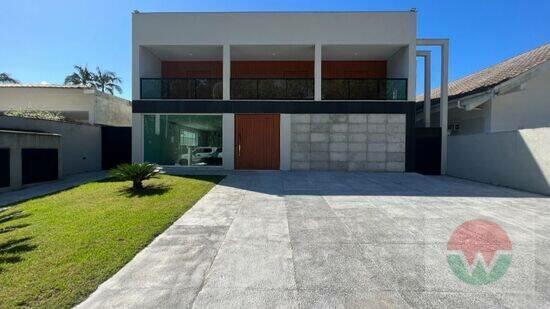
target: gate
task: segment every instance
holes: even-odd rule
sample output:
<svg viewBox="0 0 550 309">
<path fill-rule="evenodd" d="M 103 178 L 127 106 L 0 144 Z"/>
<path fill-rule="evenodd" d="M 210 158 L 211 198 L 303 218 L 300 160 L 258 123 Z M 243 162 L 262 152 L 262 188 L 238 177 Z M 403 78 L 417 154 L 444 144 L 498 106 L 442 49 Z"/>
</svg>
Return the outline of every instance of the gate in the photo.
<svg viewBox="0 0 550 309">
<path fill-rule="evenodd" d="M 415 128 L 415 171 L 418 173 L 428 175 L 441 175 L 441 128 Z"/>
</svg>

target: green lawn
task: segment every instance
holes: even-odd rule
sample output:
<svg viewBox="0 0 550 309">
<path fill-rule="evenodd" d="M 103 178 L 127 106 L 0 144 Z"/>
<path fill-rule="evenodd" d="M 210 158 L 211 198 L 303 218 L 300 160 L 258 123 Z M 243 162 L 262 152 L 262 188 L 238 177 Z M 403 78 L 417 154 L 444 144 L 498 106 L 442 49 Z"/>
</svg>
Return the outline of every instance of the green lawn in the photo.
<svg viewBox="0 0 550 309">
<path fill-rule="evenodd" d="M 216 176 L 182 177 L 164 175 L 159 178 L 145 181 L 146 190 L 141 194 L 133 194 L 127 189 L 131 186 L 130 182 L 103 181 L 86 184 L 61 192 L 21 203 L 0 212 L 0 308 L 10 308 L 16 306 L 62 308 L 74 305 L 85 299 L 100 284 L 111 276 L 187 210 L 223 177 Z"/>
</svg>

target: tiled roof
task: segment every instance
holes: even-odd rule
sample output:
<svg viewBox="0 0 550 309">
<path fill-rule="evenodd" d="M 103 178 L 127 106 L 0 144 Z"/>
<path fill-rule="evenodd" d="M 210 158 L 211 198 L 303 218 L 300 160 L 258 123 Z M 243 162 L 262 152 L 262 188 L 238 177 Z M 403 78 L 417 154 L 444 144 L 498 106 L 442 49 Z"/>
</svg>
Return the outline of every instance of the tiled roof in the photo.
<svg viewBox="0 0 550 309">
<path fill-rule="evenodd" d="M 0 83 L 0 88 L 58 88 L 79 89 L 91 89 L 93 88 L 88 86 L 82 85 L 70 85 L 48 84 L 20 84 L 4 83 Z"/>
<path fill-rule="evenodd" d="M 452 82 L 449 85 L 449 97 L 457 97 L 474 93 L 480 90 L 486 89 L 499 84 L 517 76 L 549 60 L 550 60 L 550 43 L 539 47 L 509 59 L 478 72 L 472 74 Z M 440 88 L 431 89 L 431 99 L 439 99 L 440 95 Z M 418 102 L 423 100 L 423 94 L 416 97 Z"/>
</svg>

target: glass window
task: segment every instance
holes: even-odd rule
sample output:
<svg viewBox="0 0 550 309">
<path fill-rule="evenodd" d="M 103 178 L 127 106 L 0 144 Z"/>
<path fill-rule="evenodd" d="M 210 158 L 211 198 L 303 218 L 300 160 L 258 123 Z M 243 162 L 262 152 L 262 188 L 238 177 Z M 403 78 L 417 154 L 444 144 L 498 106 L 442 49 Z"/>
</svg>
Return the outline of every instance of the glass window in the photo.
<svg viewBox="0 0 550 309">
<path fill-rule="evenodd" d="M 181 145 L 190 146 L 197 146 L 198 144 L 197 138 L 197 134 L 194 132 L 189 131 L 184 129 L 180 130 L 180 143 Z"/>
<path fill-rule="evenodd" d="M 144 115 L 144 161 L 164 165 L 187 166 L 222 166 L 222 115 Z"/>
</svg>

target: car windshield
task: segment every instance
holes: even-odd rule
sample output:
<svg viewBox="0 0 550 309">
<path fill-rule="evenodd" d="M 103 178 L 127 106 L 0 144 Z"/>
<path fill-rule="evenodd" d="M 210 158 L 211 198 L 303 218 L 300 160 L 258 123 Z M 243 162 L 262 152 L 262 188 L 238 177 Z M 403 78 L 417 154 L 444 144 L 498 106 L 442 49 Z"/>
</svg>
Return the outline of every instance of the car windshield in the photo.
<svg viewBox="0 0 550 309">
<path fill-rule="evenodd" d="M 194 149 L 193 153 L 211 153 L 212 151 L 212 149 L 210 148 L 199 148 L 195 150 Z"/>
</svg>

